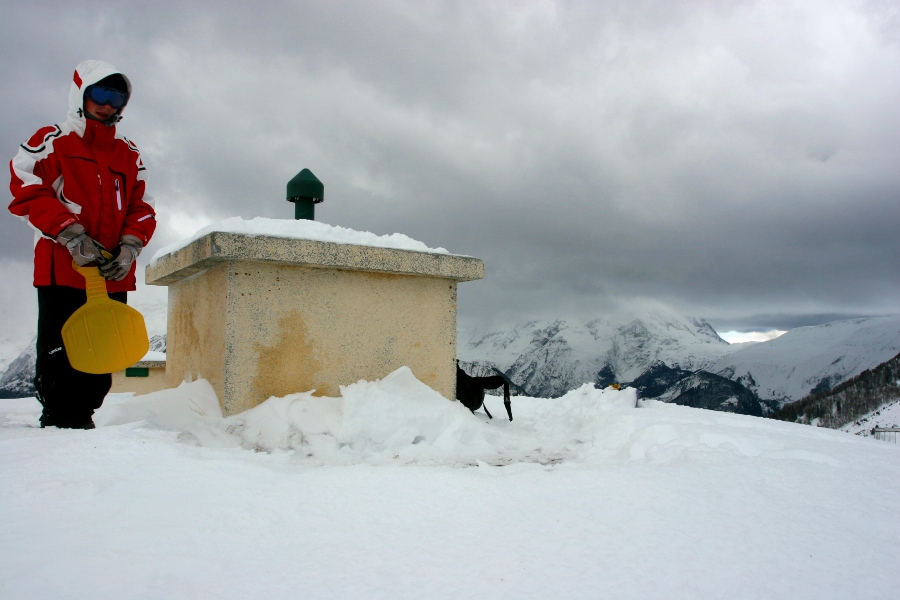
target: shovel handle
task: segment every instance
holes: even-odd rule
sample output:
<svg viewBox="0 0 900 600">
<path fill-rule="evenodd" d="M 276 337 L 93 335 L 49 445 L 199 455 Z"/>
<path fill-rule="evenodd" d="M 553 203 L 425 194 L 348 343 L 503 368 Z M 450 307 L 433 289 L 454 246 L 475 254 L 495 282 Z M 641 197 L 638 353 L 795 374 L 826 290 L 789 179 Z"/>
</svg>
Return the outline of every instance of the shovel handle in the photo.
<svg viewBox="0 0 900 600">
<path fill-rule="evenodd" d="M 106 286 L 106 279 L 100 274 L 98 266 L 81 266 L 73 262 L 72 267 L 85 278 L 85 289 L 88 300 L 99 298 L 108 298 L 108 294 Z M 100 250 L 108 261 L 113 256 L 104 250 Z"/>
<path fill-rule="evenodd" d="M 84 267 L 73 263 L 73 268 L 85 278 L 85 289 L 88 300 L 99 298 L 108 298 L 105 278 L 99 272 L 98 267 Z"/>
</svg>

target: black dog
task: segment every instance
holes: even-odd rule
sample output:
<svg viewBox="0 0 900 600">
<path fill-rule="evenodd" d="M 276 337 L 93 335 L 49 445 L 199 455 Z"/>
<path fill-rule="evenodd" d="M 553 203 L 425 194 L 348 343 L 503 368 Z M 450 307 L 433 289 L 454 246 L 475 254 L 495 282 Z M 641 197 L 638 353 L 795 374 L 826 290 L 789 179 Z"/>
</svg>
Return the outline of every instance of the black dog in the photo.
<svg viewBox="0 0 900 600">
<path fill-rule="evenodd" d="M 510 388 L 510 383 L 506 376 L 496 370 L 499 375 L 486 377 L 472 377 L 459 367 L 459 360 L 457 363 L 456 396 L 460 402 L 474 413 L 478 408 L 482 407 L 489 418 L 493 418 L 484 404 L 485 390 L 490 389 L 496 389 L 502 386 L 504 391 L 504 404 L 510 421 L 514 420 L 511 411 Z"/>
</svg>

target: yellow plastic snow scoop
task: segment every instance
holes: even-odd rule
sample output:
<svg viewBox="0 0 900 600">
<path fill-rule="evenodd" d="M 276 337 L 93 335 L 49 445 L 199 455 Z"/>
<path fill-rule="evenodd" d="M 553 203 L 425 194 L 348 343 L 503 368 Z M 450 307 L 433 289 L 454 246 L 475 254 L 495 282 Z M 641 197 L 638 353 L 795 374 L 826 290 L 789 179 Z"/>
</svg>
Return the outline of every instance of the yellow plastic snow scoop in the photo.
<svg viewBox="0 0 900 600">
<path fill-rule="evenodd" d="M 73 268 L 85 277 L 87 302 L 73 313 L 62 327 L 62 335 L 65 349 L 72 367 L 77 370 L 93 374 L 113 373 L 131 366 L 140 360 L 149 351 L 149 341 L 143 317 L 139 311 L 123 303 L 110 299 L 107 294 L 105 280 L 96 267 L 82 267 L 73 263 Z"/>
</svg>

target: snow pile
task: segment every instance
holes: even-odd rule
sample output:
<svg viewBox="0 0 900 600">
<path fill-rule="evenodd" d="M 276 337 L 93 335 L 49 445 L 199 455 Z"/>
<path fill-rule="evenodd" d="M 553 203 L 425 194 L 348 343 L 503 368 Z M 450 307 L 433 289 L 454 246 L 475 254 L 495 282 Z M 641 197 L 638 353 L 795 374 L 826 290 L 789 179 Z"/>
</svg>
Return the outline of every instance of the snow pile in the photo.
<svg viewBox="0 0 900 600">
<path fill-rule="evenodd" d="M 134 423 L 141 423 L 152 428 L 168 430 L 177 430 L 188 428 L 206 420 L 220 421 L 223 415 L 215 391 L 207 381 L 202 379 L 195 382 L 181 384 L 178 388 L 162 390 L 154 393 L 136 397 L 126 394 L 113 394 L 108 397 L 101 408 L 95 413 L 94 421 L 97 427 L 102 427 Z"/>
<path fill-rule="evenodd" d="M 112 403 L 98 411 L 97 425 L 127 423 L 123 407 L 133 404 L 141 406 L 127 409 L 132 420 L 144 420 L 153 427 L 180 431 L 179 441 L 217 448 L 238 447 L 264 452 L 295 451 L 295 461 L 313 465 L 386 464 L 460 464 L 528 462 L 550 463 L 580 456 L 575 450 L 612 416 L 635 409 L 635 391 L 596 390 L 587 385 L 552 403 L 528 398 L 515 398 L 514 411 L 524 414 L 511 424 L 503 418 L 486 424 L 486 415 L 475 416 L 458 402 L 451 402 L 415 378 L 410 369 L 404 366 L 382 380 L 341 386 L 341 398 L 317 397 L 310 392 L 270 398 L 257 407 L 225 419 L 215 419 L 214 409 L 194 409 L 198 402 L 190 386 Z M 155 416 L 145 407 L 163 405 Z M 108 416 L 117 410 L 115 419 Z"/>
<path fill-rule="evenodd" d="M 185 239 L 166 246 L 157 251 L 149 264 L 153 266 L 160 257 L 174 252 L 212 232 L 222 232 L 269 236 L 282 238 L 301 239 L 387 248 L 442 254 L 449 254 L 445 248 L 430 248 L 423 243 L 402 234 L 379 235 L 369 232 L 363 232 L 309 220 L 294 220 L 274 219 L 258 217 L 248 220 L 238 217 L 232 217 L 223 221 L 204 227 Z"/>
<path fill-rule="evenodd" d="M 109 400 L 95 416 L 98 427 L 140 422 L 143 426 L 177 432 L 179 442 L 211 448 L 241 448 L 270 453 L 290 451 L 294 463 L 310 465 L 395 464 L 447 465 L 456 466 L 483 464 L 499 466 L 515 463 L 555 464 L 564 462 L 597 465 L 631 462 L 663 464 L 679 459 L 684 453 L 713 452 L 772 458 L 798 457 L 831 465 L 840 462 L 831 456 L 798 449 L 797 434 L 815 434 L 815 428 L 787 428 L 780 422 L 757 419 L 750 428 L 744 418 L 725 413 L 703 411 L 700 423 L 696 413 L 655 401 L 637 402 L 635 390 L 594 389 L 589 383 L 556 400 L 513 397 L 514 422 L 499 417 L 491 421 L 480 412 L 475 416 L 458 402 L 450 402 L 415 378 L 410 369 L 404 366 L 381 380 L 341 386 L 341 398 L 317 397 L 310 392 L 271 398 L 251 410 L 223 419 L 213 389 L 203 380 L 135 398 L 120 395 Z M 499 415 L 500 398 L 487 397 L 488 404 L 495 403 Z"/>
</svg>

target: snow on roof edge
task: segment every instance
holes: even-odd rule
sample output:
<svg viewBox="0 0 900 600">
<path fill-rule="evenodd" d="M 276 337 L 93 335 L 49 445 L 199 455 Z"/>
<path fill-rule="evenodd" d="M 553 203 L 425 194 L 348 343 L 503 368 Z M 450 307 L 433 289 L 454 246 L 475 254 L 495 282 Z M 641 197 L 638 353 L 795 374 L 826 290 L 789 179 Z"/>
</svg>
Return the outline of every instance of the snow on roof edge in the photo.
<svg viewBox="0 0 900 600">
<path fill-rule="evenodd" d="M 177 251 L 208 234 L 214 232 L 239 233 L 249 235 L 264 235 L 292 239 L 298 239 L 376 247 L 440 254 L 451 254 L 445 248 L 431 248 L 421 242 L 399 233 L 380 235 L 370 232 L 364 232 L 309 220 L 274 219 L 259 217 L 248 220 L 238 217 L 232 217 L 200 229 L 191 236 L 157 250 L 149 264 L 154 265 L 159 258 Z"/>
</svg>

